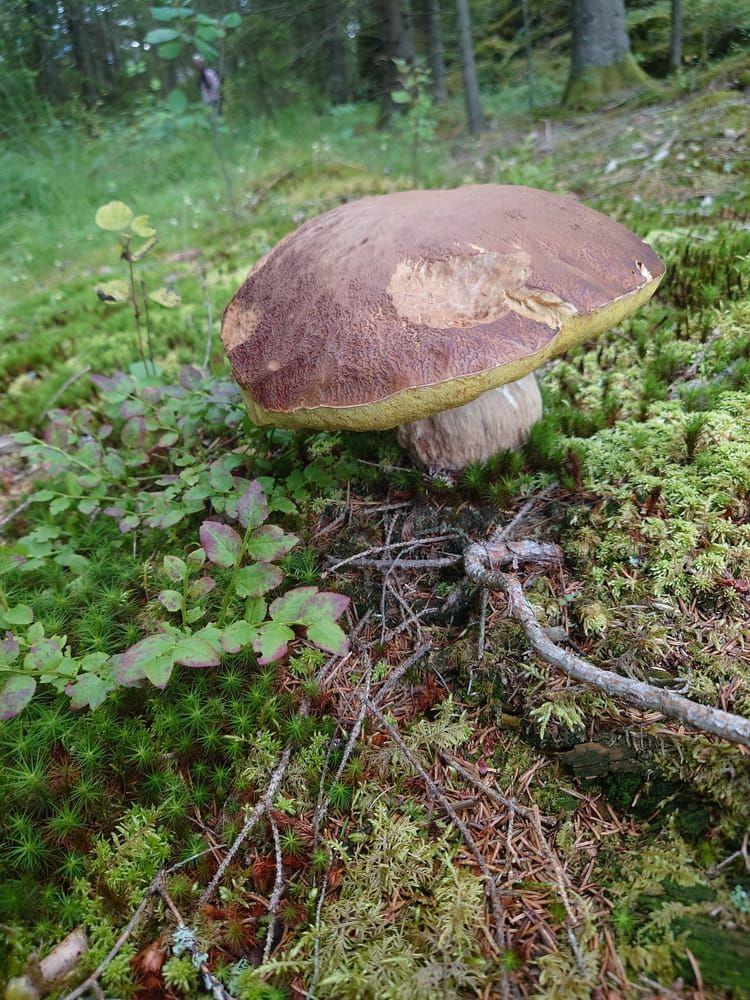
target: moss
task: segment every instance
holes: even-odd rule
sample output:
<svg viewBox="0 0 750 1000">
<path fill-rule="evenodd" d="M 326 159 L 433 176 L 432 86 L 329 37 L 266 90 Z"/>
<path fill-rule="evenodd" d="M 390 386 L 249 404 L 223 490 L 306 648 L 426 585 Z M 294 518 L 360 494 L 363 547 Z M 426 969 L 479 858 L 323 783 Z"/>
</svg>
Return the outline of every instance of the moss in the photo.
<svg viewBox="0 0 750 1000">
<path fill-rule="evenodd" d="M 603 66 L 589 66 L 582 72 L 570 76 L 563 99 L 563 104 L 567 109 L 586 111 L 600 106 L 613 97 L 623 93 L 647 90 L 656 91 L 656 86 L 639 66 L 633 57 L 629 55 L 622 61 Z"/>
</svg>

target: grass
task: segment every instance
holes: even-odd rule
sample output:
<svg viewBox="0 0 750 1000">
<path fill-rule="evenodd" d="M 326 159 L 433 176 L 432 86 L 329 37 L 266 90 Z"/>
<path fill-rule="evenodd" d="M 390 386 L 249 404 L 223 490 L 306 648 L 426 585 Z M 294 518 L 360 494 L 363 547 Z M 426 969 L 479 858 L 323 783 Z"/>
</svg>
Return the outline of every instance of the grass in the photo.
<svg viewBox="0 0 750 1000">
<path fill-rule="evenodd" d="M 657 300 L 622 328 L 576 350 L 541 374 L 547 414 L 524 450 L 470 469 L 449 489 L 408 466 L 389 435 L 258 434 L 228 408 L 193 432 L 186 420 L 170 456 L 156 450 L 117 480 L 124 502 L 154 476 L 245 448 L 235 474 L 274 476 L 276 488 L 298 506 L 279 517 L 303 539 L 283 564 L 293 583 L 317 584 L 328 553 L 351 553 L 382 541 L 389 523 L 367 511 L 383 502 L 411 502 L 412 530 L 428 534 L 445 524 L 476 533 L 515 510 L 524 496 L 557 481 L 550 507 L 531 528 L 564 546 L 567 567 L 560 579 L 540 578 L 530 595 L 548 625 L 564 627 L 586 656 L 657 682 L 689 681 L 691 696 L 750 714 L 749 615 L 743 585 L 750 576 L 747 497 L 750 462 L 748 159 L 735 57 L 704 91 L 679 93 L 667 104 L 617 108 L 590 118 L 529 119 L 521 82 L 491 101 L 498 128 L 475 143 L 458 137 L 458 105 L 441 112 L 438 137 L 422 158 L 423 183 L 520 182 L 573 192 L 650 238 L 669 268 Z M 170 894 L 210 946 L 211 965 L 240 997 L 283 996 L 295 977 L 317 978 L 320 997 L 474 995 L 496 982 L 496 957 L 487 943 L 481 887 L 472 860 L 383 733 L 367 729 L 353 759 L 334 782 L 352 707 L 312 682 L 323 655 L 297 643 L 289 660 L 263 668 L 249 652 L 226 657 L 218 670 L 178 672 L 165 691 L 121 688 L 93 713 L 70 714 L 66 699 L 47 693 L 0 730 L 0 792 L 6 807 L 0 826 L 0 923 L 13 928 L 1 954 L 11 975 L 81 922 L 91 937 L 90 968 L 107 952 L 162 861 L 195 859 L 169 879 Z M 704 985 L 718 996 L 749 996 L 750 985 L 734 935 L 747 930 L 746 877 L 737 863 L 715 877 L 711 869 L 738 847 L 747 824 L 748 764 L 738 749 L 643 719 L 529 661 L 519 631 L 496 612 L 488 619 L 488 659 L 476 665 L 476 607 L 471 603 L 433 627 L 437 671 L 414 670 L 388 706 L 410 747 L 460 797 L 469 794 L 436 759 L 438 748 L 456 749 L 554 816 L 553 841 L 572 886 L 585 976 L 568 948 L 563 909 L 535 854 L 519 843 L 508 907 L 538 914 L 547 935 L 538 939 L 524 923 L 502 963 L 546 996 L 589 996 L 599 974 L 616 976 L 601 931 L 605 926 L 632 980 L 691 978 L 685 947 L 700 957 Z M 126 124 L 89 122 L 86 131 L 51 127 L 0 153 L 0 279 L 10 291 L 0 325 L 4 387 L 0 423 L 6 430 L 47 428 L 46 410 L 88 404 L 83 432 L 108 432 L 123 459 L 138 458 L 139 446 L 121 437 L 127 414 L 107 410 L 84 371 L 109 372 L 137 359 L 133 322 L 124 307 L 99 302 L 92 286 L 120 274 L 112 239 L 92 223 L 97 205 L 117 197 L 152 216 L 161 245 L 144 270 L 150 287 L 169 282 L 182 293 L 182 307 L 155 315 L 155 352 L 167 378 L 203 358 L 209 299 L 215 319 L 253 261 L 299 222 L 351 197 L 409 186 L 410 137 L 374 133 L 372 108 L 344 108 L 325 116 L 297 106 L 270 122 L 231 122 L 226 150 L 242 201 L 243 224 L 230 219 L 210 147 L 201 135 L 179 134 L 151 111 Z M 42 554 L 31 572 L 4 564 L 3 588 L 10 604 L 29 604 L 48 634 L 65 634 L 77 655 L 119 653 L 154 627 L 160 555 L 192 548 L 200 513 L 193 509 L 178 525 L 123 534 L 111 518 L 37 502 L 11 521 L 7 548 Z M 258 826 L 212 913 L 194 913 L 197 896 L 288 741 L 296 751 L 275 812 L 287 875 L 279 916 L 282 939 L 262 977 L 245 960 L 265 943 L 275 866 L 272 830 Z M 111 995 L 129 996 L 139 983 L 195 995 L 199 988 L 187 961 L 166 956 L 159 936 L 169 921 L 158 903 L 102 981 Z M 585 741 L 608 747 L 638 741 L 625 772 L 613 764 L 590 778 L 575 771 L 564 754 Z M 380 605 L 380 583 L 350 571 L 336 577 L 362 612 Z M 452 592 L 460 574 L 449 571 L 409 584 L 415 608 Z M 321 787 L 329 783 L 331 818 L 318 844 L 309 825 Z M 403 634 L 378 650 L 375 677 L 409 652 Z M 500 833 L 477 818 L 479 838 L 495 851 Z M 349 523 L 320 536 L 343 506 L 349 489 Z M 345 684 L 361 681 L 366 665 L 355 655 Z M 63 548 L 89 560 L 81 566 L 53 558 Z M 551 94 L 560 74 L 552 64 L 541 91 Z M 227 376 L 214 331 L 213 370 Z M 303 690 L 314 700 L 309 719 L 298 712 Z M 316 929 L 316 910 L 324 876 L 328 894 Z M 23 470 L 11 454 L 7 478 Z"/>
</svg>

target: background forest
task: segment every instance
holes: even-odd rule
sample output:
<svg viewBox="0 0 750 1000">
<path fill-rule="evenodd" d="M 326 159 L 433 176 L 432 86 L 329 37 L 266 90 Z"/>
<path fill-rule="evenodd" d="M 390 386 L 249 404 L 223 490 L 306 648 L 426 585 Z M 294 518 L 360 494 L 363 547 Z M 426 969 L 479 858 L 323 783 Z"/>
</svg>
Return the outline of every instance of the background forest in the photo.
<svg viewBox="0 0 750 1000">
<path fill-rule="evenodd" d="M 518 569 L 527 596 L 547 635 L 608 671 L 746 718 L 750 715 L 750 6 L 746 0 L 166 0 L 160 7 L 133 0 L 0 0 L 0 881 L 0 981 L 9 1000 L 43 997 L 400 998 L 750 997 L 750 750 L 574 681 L 533 653 L 503 594 L 478 588 L 462 571 L 465 546 L 494 533 L 560 547 L 561 561 Z M 251 425 L 218 338 L 222 310 L 256 261 L 305 220 L 365 195 L 476 183 L 522 184 L 575 196 L 625 224 L 656 249 L 668 268 L 655 299 L 622 325 L 539 370 L 545 413 L 525 446 L 451 476 L 416 467 L 390 433 L 294 432 Z M 195 54 L 221 79 L 220 110 L 202 103 Z"/>
</svg>

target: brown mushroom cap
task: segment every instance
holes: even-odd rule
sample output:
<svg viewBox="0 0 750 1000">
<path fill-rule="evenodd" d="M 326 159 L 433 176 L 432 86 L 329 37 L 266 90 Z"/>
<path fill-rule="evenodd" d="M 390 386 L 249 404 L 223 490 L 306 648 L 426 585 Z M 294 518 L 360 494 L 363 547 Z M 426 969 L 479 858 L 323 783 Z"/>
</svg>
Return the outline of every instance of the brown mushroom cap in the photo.
<svg viewBox="0 0 750 1000">
<path fill-rule="evenodd" d="M 414 191 L 371 197 L 330 210 L 291 233 L 257 264 L 224 312 L 222 339 L 253 419 L 260 424 L 299 427 L 373 429 L 390 427 L 466 403 L 487 390 L 521 378 L 549 358 L 618 323 L 652 296 L 665 270 L 658 256 L 627 228 L 571 198 L 520 186 L 480 185 L 448 190 Z"/>
</svg>

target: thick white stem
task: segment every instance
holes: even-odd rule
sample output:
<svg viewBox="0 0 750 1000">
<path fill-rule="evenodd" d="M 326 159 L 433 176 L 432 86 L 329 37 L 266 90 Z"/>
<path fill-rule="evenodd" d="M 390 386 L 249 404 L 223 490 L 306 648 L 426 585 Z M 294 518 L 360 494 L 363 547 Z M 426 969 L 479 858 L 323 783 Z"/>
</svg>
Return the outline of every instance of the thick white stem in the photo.
<svg viewBox="0 0 750 1000">
<path fill-rule="evenodd" d="M 484 461 L 501 450 L 518 448 L 526 441 L 531 428 L 542 416 L 542 399 L 535 376 L 530 374 L 516 381 L 484 393 L 470 403 L 399 427 L 397 433 L 398 442 L 418 461 L 428 467 L 450 470 L 459 470 L 471 463 Z"/>
</svg>

